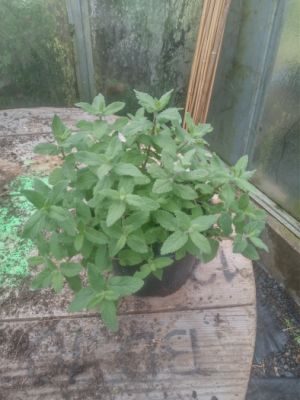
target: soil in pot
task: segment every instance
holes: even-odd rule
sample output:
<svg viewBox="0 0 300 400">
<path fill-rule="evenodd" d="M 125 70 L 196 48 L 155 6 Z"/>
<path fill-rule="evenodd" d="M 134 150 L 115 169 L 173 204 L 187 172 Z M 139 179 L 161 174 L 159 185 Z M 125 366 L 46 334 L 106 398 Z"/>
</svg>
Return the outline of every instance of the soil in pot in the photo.
<svg viewBox="0 0 300 400">
<path fill-rule="evenodd" d="M 144 281 L 144 286 L 135 295 L 146 297 L 147 296 L 159 296 L 163 297 L 171 294 L 178 290 L 189 278 L 194 268 L 198 262 L 197 258 L 191 255 L 187 255 L 182 259 L 178 261 L 174 260 L 174 263 L 164 269 L 162 279 L 160 280 L 153 275 L 149 275 Z M 127 267 L 121 266 L 118 262 L 114 262 L 114 268 L 115 272 L 119 275 L 133 275 L 138 269 L 139 271 L 140 266 L 134 267 Z"/>
</svg>

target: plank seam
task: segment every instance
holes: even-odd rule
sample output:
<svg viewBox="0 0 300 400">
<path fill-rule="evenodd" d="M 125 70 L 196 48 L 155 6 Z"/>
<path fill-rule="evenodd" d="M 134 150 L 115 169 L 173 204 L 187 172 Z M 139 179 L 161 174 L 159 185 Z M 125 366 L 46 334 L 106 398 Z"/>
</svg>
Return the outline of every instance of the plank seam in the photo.
<svg viewBox="0 0 300 400">
<path fill-rule="evenodd" d="M 251 302 L 253 303 L 248 303 L 235 305 L 225 306 L 210 306 L 194 308 L 190 308 L 171 310 L 158 310 L 123 312 L 117 315 L 119 316 L 136 315 L 158 314 L 167 313 L 172 313 L 188 311 L 195 311 L 216 310 L 236 308 L 245 307 L 255 306 L 255 303 Z M 8 318 L 0 319 L 0 323 L 11 322 L 28 322 L 41 321 L 70 319 L 89 318 L 99 318 L 99 313 L 91 313 L 89 314 L 84 313 L 75 315 L 69 314 L 65 314 L 58 316 L 48 316 L 20 318 Z"/>
</svg>

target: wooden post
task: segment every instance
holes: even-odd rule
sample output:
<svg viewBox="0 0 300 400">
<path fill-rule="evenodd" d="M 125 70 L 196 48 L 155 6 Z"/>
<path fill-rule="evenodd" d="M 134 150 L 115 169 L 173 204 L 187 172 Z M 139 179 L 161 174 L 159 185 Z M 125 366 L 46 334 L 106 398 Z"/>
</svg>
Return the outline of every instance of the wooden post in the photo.
<svg viewBox="0 0 300 400">
<path fill-rule="evenodd" d="M 69 21 L 74 27 L 74 46 L 76 65 L 76 71 L 80 100 L 89 101 L 96 95 L 96 88 L 94 76 L 94 70 L 92 49 L 91 40 L 91 34 L 89 20 L 89 10 L 88 1 L 84 0 L 66 0 L 66 4 L 68 13 Z"/>
<path fill-rule="evenodd" d="M 196 123 L 205 122 L 207 115 L 213 87 L 225 27 L 228 12 L 231 0 L 205 0 L 201 17 L 195 53 L 193 62 L 191 72 L 185 110 L 189 112 Z"/>
</svg>

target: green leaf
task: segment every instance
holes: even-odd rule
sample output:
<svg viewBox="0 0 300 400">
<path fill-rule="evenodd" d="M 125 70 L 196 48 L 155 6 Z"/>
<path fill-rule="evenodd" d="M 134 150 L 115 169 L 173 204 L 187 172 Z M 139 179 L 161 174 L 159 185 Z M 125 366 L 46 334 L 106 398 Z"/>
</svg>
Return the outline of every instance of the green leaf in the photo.
<svg viewBox="0 0 300 400">
<path fill-rule="evenodd" d="M 80 217 L 85 220 L 86 223 L 91 217 L 91 210 L 89 206 L 83 201 L 79 199 L 77 199 L 76 202 L 76 214 L 79 218 Z"/>
<path fill-rule="evenodd" d="M 79 120 L 76 124 L 76 125 L 80 130 L 81 131 L 86 132 L 84 133 L 93 131 L 93 126 L 94 126 L 93 122 L 84 120 Z"/>
<path fill-rule="evenodd" d="M 148 132 L 149 131 L 153 128 L 153 125 L 147 118 L 144 117 L 136 119 L 130 120 L 128 124 L 126 125 L 122 131 L 126 138 L 128 143 L 128 139 L 132 138 L 133 142 L 135 140 L 135 136 L 140 133 Z"/>
<path fill-rule="evenodd" d="M 110 133 L 112 129 L 110 125 L 105 121 L 95 121 L 93 124 L 93 132 L 92 134 L 96 139 L 101 140 L 102 138 Z"/>
<path fill-rule="evenodd" d="M 206 263 L 212 260 L 216 257 L 219 247 L 219 242 L 216 240 L 212 239 L 208 239 L 211 249 L 212 250 L 208 253 L 204 253 L 201 255 L 201 259 Z"/>
<path fill-rule="evenodd" d="M 82 109 L 86 112 L 92 115 L 97 115 L 101 114 L 95 107 L 88 103 L 84 102 L 79 102 L 74 105 Z"/>
<path fill-rule="evenodd" d="M 200 216 L 193 220 L 192 222 L 193 226 L 198 232 L 202 232 L 207 230 L 212 227 L 215 222 L 217 221 L 218 217 L 218 215 L 206 215 L 204 216 Z"/>
<path fill-rule="evenodd" d="M 188 230 L 190 228 L 191 222 L 190 216 L 183 212 L 179 210 L 177 210 L 176 212 L 175 210 L 176 219 L 180 228 L 184 230 Z"/>
<path fill-rule="evenodd" d="M 103 114 L 107 116 L 112 115 L 118 112 L 124 108 L 125 107 L 125 103 L 123 102 L 114 102 L 105 107 Z"/>
<path fill-rule="evenodd" d="M 158 179 L 162 179 L 167 178 L 167 173 L 158 165 L 153 163 L 153 164 L 148 165 L 147 168 L 148 173 L 152 176 L 152 178 Z"/>
<path fill-rule="evenodd" d="M 83 288 L 77 292 L 73 300 L 69 306 L 69 310 L 70 312 L 74 312 L 79 311 L 87 307 L 90 302 L 95 296 L 97 293 L 92 288 L 88 287 L 89 288 Z"/>
<path fill-rule="evenodd" d="M 147 112 L 152 113 L 156 111 L 157 111 L 157 106 L 154 98 L 149 95 L 149 94 L 135 90 L 134 90 L 137 100 L 138 98 L 138 103 L 144 108 L 145 108 Z"/>
<path fill-rule="evenodd" d="M 116 134 L 114 137 L 110 138 L 110 140 L 105 152 L 105 156 L 106 156 L 108 160 L 113 160 L 122 150 L 122 143 Z"/>
<path fill-rule="evenodd" d="M 246 248 L 248 244 L 247 240 L 243 238 L 243 236 L 238 234 L 235 238 L 233 244 L 233 252 L 236 253 L 242 253 Z"/>
<path fill-rule="evenodd" d="M 105 108 L 105 100 L 104 96 L 100 93 L 93 99 L 92 106 L 99 114 L 102 114 Z"/>
<path fill-rule="evenodd" d="M 127 163 L 119 163 L 114 169 L 115 173 L 122 176 L 142 177 L 143 175 L 141 172 L 135 165 Z"/>
<path fill-rule="evenodd" d="M 162 236 L 164 232 L 164 230 L 160 227 L 152 227 L 145 232 L 145 239 L 147 244 L 152 244 L 162 240 L 163 237 Z"/>
<path fill-rule="evenodd" d="M 229 185 L 224 185 L 220 194 L 220 198 L 224 201 L 226 207 L 230 207 L 230 205 L 234 202 L 235 198 L 235 193 L 231 186 Z"/>
<path fill-rule="evenodd" d="M 48 198 L 50 204 L 54 205 L 60 202 L 64 199 L 66 190 L 68 183 L 65 179 L 64 181 L 61 181 L 55 184 L 52 189 Z"/>
<path fill-rule="evenodd" d="M 121 176 L 119 177 L 119 181 L 118 188 L 119 192 L 132 193 L 134 189 L 135 185 L 135 179 L 139 179 L 127 176 Z"/>
<path fill-rule="evenodd" d="M 144 283 L 143 280 L 140 279 L 136 277 L 130 276 L 112 276 L 108 281 L 108 287 L 121 296 L 126 296 L 134 293 L 141 289 Z"/>
<path fill-rule="evenodd" d="M 131 266 L 136 265 L 142 262 L 143 260 L 143 256 L 140 254 L 130 249 L 123 249 L 119 254 L 120 265 L 125 266 Z"/>
<path fill-rule="evenodd" d="M 45 221 L 45 215 L 42 211 L 38 210 L 33 214 L 30 217 L 26 222 L 23 229 L 23 236 L 26 237 L 30 237 L 32 238 L 38 235 L 42 229 Z"/>
<path fill-rule="evenodd" d="M 76 160 L 81 163 L 85 164 L 89 166 L 99 166 L 102 162 L 103 158 L 100 154 L 92 153 L 94 152 L 83 151 L 79 151 L 74 154 Z"/>
<path fill-rule="evenodd" d="M 78 276 L 70 277 L 66 277 L 66 280 L 69 286 L 74 292 L 78 292 L 82 287 L 80 276 L 76 275 Z"/>
<path fill-rule="evenodd" d="M 97 231 L 97 230 L 93 228 L 87 227 L 85 230 L 85 235 L 86 239 L 92 243 L 97 244 L 104 244 L 108 243 L 108 240 L 106 236 L 103 232 Z"/>
<path fill-rule="evenodd" d="M 100 268 L 94 264 L 90 263 L 88 265 L 88 279 L 91 287 L 98 292 L 100 292 L 105 289 L 105 282 L 101 273 L 101 268 Z"/>
<path fill-rule="evenodd" d="M 68 219 L 61 221 L 57 221 L 57 223 L 67 234 L 71 236 L 75 236 L 77 233 L 76 225 L 74 219 L 72 218 L 68 218 Z"/>
<path fill-rule="evenodd" d="M 247 192 L 253 193 L 257 192 L 257 191 L 256 187 L 244 179 L 238 178 L 235 181 L 235 182 L 239 188 Z"/>
<path fill-rule="evenodd" d="M 192 150 L 187 151 L 184 155 L 181 160 L 181 163 L 186 167 L 190 166 L 194 157 L 195 153 L 196 153 L 196 149 L 192 149 Z"/>
<path fill-rule="evenodd" d="M 115 303 L 113 301 L 105 300 L 104 300 L 100 303 L 99 308 L 102 320 L 105 324 L 111 331 L 116 332 L 118 329 L 117 311 Z"/>
<path fill-rule="evenodd" d="M 60 242 L 60 238 L 58 234 L 54 232 L 51 237 L 49 243 L 50 252 L 52 253 L 57 260 L 59 260 L 67 256 L 66 247 Z"/>
<path fill-rule="evenodd" d="M 257 252 L 255 248 L 252 244 L 248 243 L 247 247 L 242 251 L 242 255 L 243 255 L 251 260 L 258 260 L 260 258 L 258 253 Z"/>
<path fill-rule="evenodd" d="M 178 108 L 168 108 L 157 115 L 157 120 L 159 123 L 174 122 L 181 124 L 182 120 L 181 116 L 178 110 Z"/>
<path fill-rule="evenodd" d="M 48 181 L 51 185 L 54 185 L 60 181 L 64 180 L 65 178 L 63 171 L 63 168 L 59 167 L 58 167 L 51 171 L 51 172 L 49 176 Z"/>
<path fill-rule="evenodd" d="M 249 156 L 245 155 L 239 159 L 233 168 L 233 170 L 237 173 L 238 177 L 242 172 L 244 172 L 248 164 L 248 157 Z"/>
<path fill-rule="evenodd" d="M 135 272 L 134 277 L 136 277 L 140 279 L 144 279 L 152 273 L 152 271 L 149 265 L 147 264 L 146 264 L 142 266 L 139 271 Z"/>
<path fill-rule="evenodd" d="M 71 218 L 72 220 L 72 216 L 71 214 L 68 210 L 58 206 L 53 205 L 53 206 L 50 207 L 49 212 L 49 216 L 50 218 L 60 222 L 67 220 Z"/>
<path fill-rule="evenodd" d="M 31 283 L 31 287 L 34 289 L 37 289 L 46 288 L 50 286 L 52 281 L 52 273 L 55 269 L 55 267 L 53 267 L 50 265 L 45 268 L 33 279 Z"/>
<path fill-rule="evenodd" d="M 41 144 L 37 144 L 34 149 L 34 153 L 44 155 L 57 155 L 60 153 L 57 145 L 56 145 L 49 143 L 39 143 Z"/>
<path fill-rule="evenodd" d="M 128 194 L 126 197 L 126 202 L 130 205 L 136 208 L 141 209 L 145 211 L 153 211 L 159 208 L 161 206 L 157 202 L 147 197 L 137 196 L 139 195 Z"/>
<path fill-rule="evenodd" d="M 149 212 L 142 211 L 138 211 L 133 213 L 129 216 L 129 217 L 125 219 L 125 222 L 126 226 L 129 226 L 133 229 L 131 230 L 135 230 L 139 228 L 146 223 L 149 219 Z"/>
<path fill-rule="evenodd" d="M 82 268 L 82 267 L 80 264 L 72 262 L 64 262 L 60 264 L 60 268 L 63 275 L 67 277 L 72 277 L 77 275 L 81 272 Z"/>
<path fill-rule="evenodd" d="M 59 116 L 57 115 L 56 114 L 53 118 L 52 123 L 52 131 L 55 138 L 58 142 L 65 140 L 70 134 L 67 128 L 63 123 Z"/>
<path fill-rule="evenodd" d="M 208 175 L 208 171 L 204 169 L 198 169 L 187 172 L 186 171 L 185 179 L 192 181 L 201 181 L 206 180 L 206 179 Z M 200 188 L 204 186 L 204 191 L 206 187 L 207 189 L 208 187 L 208 185 L 206 185 L 202 184 L 204 185 L 199 185 Z"/>
<path fill-rule="evenodd" d="M 101 179 L 102 179 L 109 174 L 109 173 L 112 169 L 112 165 L 107 164 L 103 164 L 98 168 L 96 173 L 98 178 Z"/>
<path fill-rule="evenodd" d="M 242 194 L 239 199 L 238 204 L 239 204 L 239 208 L 242 210 L 246 210 L 249 204 L 249 202 L 250 200 L 248 195 L 246 194 Z"/>
<path fill-rule="evenodd" d="M 123 129 L 127 124 L 129 120 L 127 117 L 120 117 L 113 123 L 112 127 L 114 130 L 119 131 Z"/>
<path fill-rule="evenodd" d="M 176 218 L 170 213 L 166 211 L 162 210 L 159 210 L 155 212 L 154 216 L 158 224 L 159 224 L 165 229 L 170 231 L 174 231 L 178 229 L 178 224 L 177 226 Z"/>
<path fill-rule="evenodd" d="M 183 248 L 179 250 L 175 253 L 175 260 L 180 260 L 185 257 L 186 253 L 186 249 L 184 248 Z"/>
<path fill-rule="evenodd" d="M 44 206 L 46 200 L 44 196 L 40 193 L 34 190 L 22 190 L 21 193 L 23 195 L 37 208 L 40 209 Z"/>
<path fill-rule="evenodd" d="M 181 198 L 187 200 L 194 200 L 198 198 L 198 194 L 197 193 L 194 189 L 187 185 L 179 184 L 174 184 L 174 193 Z"/>
<path fill-rule="evenodd" d="M 258 248 L 266 251 L 267 253 L 269 250 L 267 246 L 260 238 L 256 237 L 250 237 L 250 241 Z"/>
<path fill-rule="evenodd" d="M 40 193 L 43 197 L 47 198 L 47 197 L 49 194 L 51 189 L 50 188 L 47 184 L 40 179 L 34 179 L 33 187 L 35 191 Z"/>
<path fill-rule="evenodd" d="M 166 267 L 174 263 L 174 260 L 172 258 L 168 257 L 161 257 L 154 259 L 151 263 L 155 268 L 156 269 L 161 269 Z"/>
<path fill-rule="evenodd" d="M 130 234 L 127 240 L 127 244 L 130 248 L 138 253 L 145 253 L 149 250 L 148 249 L 147 245 L 144 239 L 140 236 L 136 234 Z"/>
<path fill-rule="evenodd" d="M 173 174 L 174 170 L 174 168 L 175 158 L 166 150 L 168 149 L 163 149 L 161 153 L 161 159 L 163 167 Z"/>
<path fill-rule="evenodd" d="M 211 186 L 207 184 L 198 184 L 195 186 L 197 190 L 200 190 L 201 194 L 205 195 L 208 194 L 213 194 L 214 190 L 215 189 Z"/>
<path fill-rule="evenodd" d="M 190 233 L 190 237 L 192 241 L 199 250 L 200 248 L 201 252 L 202 252 L 207 254 L 211 252 L 211 249 L 210 244 L 208 240 L 205 236 L 198 232 L 195 231 Z"/>
<path fill-rule="evenodd" d="M 29 258 L 28 257 L 27 263 L 28 261 L 28 265 L 34 267 L 32 266 L 37 266 L 44 263 L 44 257 L 40 256 L 33 256 Z"/>
<path fill-rule="evenodd" d="M 178 250 L 184 246 L 187 242 L 188 240 L 188 236 L 185 232 L 179 231 L 175 231 L 177 232 L 172 233 L 163 244 L 162 248 L 161 249 L 161 254 L 164 255 L 176 252 Z"/>
<path fill-rule="evenodd" d="M 110 206 L 108 210 L 106 221 L 107 226 L 109 227 L 111 226 L 122 217 L 126 209 L 126 205 L 124 202 L 120 201 L 116 202 L 113 202 Z"/>
<path fill-rule="evenodd" d="M 239 213 L 238 215 L 237 213 L 233 219 L 233 222 L 235 227 L 235 231 L 240 234 L 243 234 L 246 221 L 245 223 L 245 217 L 244 213 Z"/>
<path fill-rule="evenodd" d="M 55 292 L 58 293 L 62 290 L 63 286 L 64 278 L 62 274 L 59 270 L 56 270 L 52 272 L 52 275 L 51 280 L 52 286 Z"/>
<path fill-rule="evenodd" d="M 153 137 L 153 142 L 158 146 L 163 149 L 166 149 L 168 152 L 170 154 L 174 156 L 175 156 L 176 152 L 176 143 L 169 133 L 169 132 L 162 131 L 161 133 L 157 134 Z"/>
<path fill-rule="evenodd" d="M 232 222 L 231 215 L 228 213 L 225 212 L 221 214 L 221 215 L 218 222 L 220 227 L 226 236 L 229 236 L 232 232 Z"/>
<path fill-rule="evenodd" d="M 111 257 L 113 257 L 125 246 L 127 238 L 125 235 L 121 235 L 118 240 L 114 242 L 110 242 L 109 245 L 110 249 L 110 253 Z"/>
<path fill-rule="evenodd" d="M 165 178 L 163 179 L 157 179 L 154 183 L 152 190 L 155 193 L 159 193 L 157 194 L 166 193 L 172 191 L 173 186 L 172 185 L 172 180 L 169 178 Z"/>
<path fill-rule="evenodd" d="M 259 236 L 262 230 L 264 229 L 265 225 L 265 221 L 261 220 L 253 220 L 248 223 L 249 224 L 244 225 L 243 232 L 251 236 Z"/>
<path fill-rule="evenodd" d="M 163 270 L 161 269 L 156 270 L 152 271 L 153 274 L 157 279 L 162 280 L 163 276 Z"/>
<path fill-rule="evenodd" d="M 95 263 L 97 267 L 99 270 L 104 271 L 111 270 L 112 266 L 112 262 L 108 255 L 107 246 L 103 245 L 101 245 L 97 247 L 97 250 L 95 256 Z"/>
<path fill-rule="evenodd" d="M 158 111 L 159 111 L 165 108 L 168 104 L 171 98 L 172 92 L 173 94 L 174 89 L 171 89 L 171 90 L 167 92 L 162 96 L 160 97 L 159 102 L 159 106 Z"/>
</svg>

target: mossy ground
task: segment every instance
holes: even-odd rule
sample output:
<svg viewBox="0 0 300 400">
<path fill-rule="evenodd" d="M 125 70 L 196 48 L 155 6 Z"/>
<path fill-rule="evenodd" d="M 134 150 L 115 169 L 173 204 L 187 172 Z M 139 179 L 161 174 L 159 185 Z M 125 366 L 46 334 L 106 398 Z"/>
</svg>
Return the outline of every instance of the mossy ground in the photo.
<svg viewBox="0 0 300 400">
<path fill-rule="evenodd" d="M 27 262 L 27 258 L 33 247 L 32 241 L 22 238 L 22 227 L 28 217 L 33 211 L 33 207 L 20 192 L 24 189 L 28 189 L 32 188 L 33 181 L 33 177 L 24 176 L 20 176 L 11 182 L 9 194 L 6 198 L 2 198 L 0 205 L 0 286 L 14 287 L 21 283 L 22 279 L 28 275 L 29 271 Z"/>
</svg>

